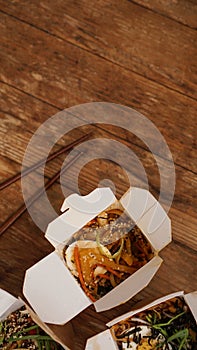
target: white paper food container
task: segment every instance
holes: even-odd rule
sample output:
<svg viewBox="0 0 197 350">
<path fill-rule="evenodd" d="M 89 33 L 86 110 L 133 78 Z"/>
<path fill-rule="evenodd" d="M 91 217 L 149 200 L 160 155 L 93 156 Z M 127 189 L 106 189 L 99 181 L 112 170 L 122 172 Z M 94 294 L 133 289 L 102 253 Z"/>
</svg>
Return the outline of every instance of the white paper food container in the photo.
<svg viewBox="0 0 197 350">
<path fill-rule="evenodd" d="M 155 306 L 163 302 L 173 298 L 175 297 L 182 296 L 189 307 L 197 323 L 197 291 L 188 294 L 184 294 L 183 290 L 178 292 L 174 293 L 173 293 L 158 299 L 147 305 L 143 307 L 129 312 L 121 316 L 114 319 L 108 323 L 107 324 L 108 327 L 111 327 L 117 323 L 135 315 L 140 312 L 145 310 L 153 306 Z M 110 350 L 118 350 L 118 346 L 113 338 L 109 329 L 106 330 L 88 339 L 86 345 L 85 350 L 101 350 L 105 349 Z"/>
<path fill-rule="evenodd" d="M 30 304 L 43 322 L 55 324 L 65 324 L 87 307 L 93 303 L 86 295 L 79 284 L 68 269 L 57 251 L 59 245 L 68 241 L 74 233 L 84 226 L 88 222 L 101 212 L 117 201 L 112 191 L 108 188 L 100 188 L 95 190 L 86 196 L 80 196 L 76 194 L 70 195 L 64 202 L 61 209 L 64 213 L 49 224 L 46 233 L 46 237 L 56 249 L 56 250 L 26 271 L 23 289 L 23 293 Z M 103 311 L 114 307 L 126 301 L 132 297 L 145 287 L 150 281 L 162 263 L 162 259 L 158 256 L 158 252 L 171 241 L 171 223 L 169 218 L 155 198 L 151 195 L 149 191 L 137 188 L 130 188 L 119 201 L 133 221 L 134 221 L 148 239 L 155 251 L 155 256 L 145 265 L 100 299 L 95 302 L 94 305 L 97 312 Z"/>
<path fill-rule="evenodd" d="M 16 298 L 4 290 L 2 289 L 0 289 L 0 321 L 4 321 L 9 314 L 15 311 L 24 305 L 24 302 L 21 300 Z"/>
<path fill-rule="evenodd" d="M 62 331 L 57 334 L 57 330 L 52 330 L 49 325 L 44 324 L 39 318 L 23 300 L 19 298 L 16 298 L 12 295 L 6 291 L 0 288 L 0 321 L 4 321 L 7 317 L 9 315 L 19 309 L 23 306 L 25 305 L 26 309 L 27 309 L 33 321 L 45 331 L 52 339 L 60 344 L 66 350 L 70 350 L 65 344 L 65 342 L 69 344 L 71 344 L 71 336 L 74 337 L 74 336 L 75 335 L 71 334 L 72 330 L 72 329 L 70 324 L 66 325 L 66 329 L 64 329 L 64 334 L 65 332 L 68 334 L 64 335 Z"/>
</svg>

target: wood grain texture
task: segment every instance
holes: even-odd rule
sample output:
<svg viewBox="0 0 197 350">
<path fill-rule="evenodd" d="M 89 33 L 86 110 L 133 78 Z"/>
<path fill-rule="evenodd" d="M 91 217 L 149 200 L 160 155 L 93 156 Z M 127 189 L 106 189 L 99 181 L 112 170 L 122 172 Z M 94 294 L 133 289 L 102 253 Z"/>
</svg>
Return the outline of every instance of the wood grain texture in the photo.
<svg viewBox="0 0 197 350">
<path fill-rule="evenodd" d="M 191 0 L 187 1 L 183 0 L 128 0 L 130 1 L 143 6 L 146 8 L 150 9 L 155 12 L 161 14 L 170 18 L 178 22 L 195 29 L 197 28 L 197 4 L 195 0 Z"/>
<path fill-rule="evenodd" d="M 5 1 L 0 0 L 1 19 L 0 24 L 1 37 L 0 48 L 0 182 L 20 171 L 25 151 L 29 141 L 39 126 L 60 110 L 81 103 L 96 101 L 108 101 L 128 106 L 136 109 L 150 119 L 160 131 L 169 145 L 176 166 L 176 183 L 175 196 L 169 215 L 172 221 L 173 242 L 159 253 L 165 261 L 149 285 L 131 300 L 107 312 L 96 313 L 92 305 L 72 320 L 75 336 L 75 349 L 80 350 L 84 349 L 87 338 L 105 329 L 105 323 L 115 317 L 142 303 L 146 303 L 168 293 L 180 290 L 190 292 L 197 289 L 197 279 L 195 269 L 197 259 L 196 212 L 197 205 L 196 196 L 197 179 L 196 144 L 196 29 L 196 3 L 191 1 L 136 0 L 132 1 L 70 1 L 57 0 L 29 1 L 27 6 L 25 0 Z M 135 168 L 130 169 L 131 156 L 130 151 L 134 152 L 143 165 L 148 178 L 150 191 L 158 198 L 160 189 L 160 178 L 154 157 L 144 143 L 134 135 L 110 125 L 89 125 L 73 130 L 59 140 L 51 151 L 55 150 L 92 130 L 92 138 L 99 138 L 102 146 L 102 138 L 115 140 L 129 148 L 119 155 L 125 159 L 126 170 L 106 159 L 91 160 L 83 169 L 79 161 L 67 171 L 64 177 L 64 187 L 58 181 L 47 191 L 48 199 L 58 216 L 63 199 L 77 189 L 74 183 L 75 176 L 79 173 L 78 184 L 81 194 L 87 194 L 92 190 L 104 179 L 108 178 L 116 185 L 117 197 L 121 196 L 129 186 L 128 176 L 132 174 L 132 185 L 137 183 L 143 186 L 144 181 Z M 22 295 L 22 284 L 26 269 L 31 266 L 53 250 L 52 246 L 46 240 L 42 231 L 26 211 L 17 221 L 0 239 L 0 286 L 15 295 Z M 21 184 L 18 182 L 0 192 L 0 223 L 4 222 L 23 202 Z M 43 220 L 45 228 L 54 216 L 47 210 L 46 201 L 42 197 L 32 208 L 34 214 Z M 45 167 L 45 181 L 49 179 L 61 168 L 66 156 L 62 155 L 58 160 L 54 160 Z M 27 178 L 29 193 L 37 188 L 41 174 L 39 169 Z M 160 163 L 166 165 L 164 181 L 166 181 L 167 164 L 158 146 L 157 154 Z M 68 126 L 77 118 L 83 119 L 84 115 L 71 115 Z M 37 149 L 28 163 L 36 159 L 41 153 Z M 150 141 L 153 136 L 149 130 Z M 50 140 L 46 140 L 46 145 L 50 144 Z M 90 153 L 94 158 L 94 149 Z M 167 201 L 164 197 L 164 208 Z"/>
<path fill-rule="evenodd" d="M 4 121 L 0 130 L 1 135 L 5 134 L 6 124 L 9 130 L 0 150 L 1 150 L 1 154 L 16 162 L 22 163 L 25 149 L 32 134 L 30 128 L 28 131 L 28 119 L 22 121 L 17 118 L 18 125 L 15 125 L 15 117 L 4 113 Z M 189 171 L 185 171 L 182 167 L 178 166 L 176 168 L 176 183 L 179 189 L 175 194 L 174 200 L 178 208 L 183 211 L 190 212 L 191 215 L 195 216 L 196 210 L 196 199 L 193 195 L 193 190 L 196 186 L 196 175 Z M 160 181 L 158 172 L 154 158 L 151 153 L 134 144 L 124 141 L 124 145 L 130 147 L 142 163 L 148 177 L 151 189 L 156 196 L 158 196 L 160 184 Z M 89 166 L 83 176 L 82 184 L 85 179 L 87 180 L 87 187 L 83 193 L 84 195 L 86 191 L 91 191 L 99 180 L 106 174 L 114 181 L 117 182 L 116 172 L 111 170 L 112 165 L 107 163 L 107 165 L 102 164 L 102 166 L 97 163 L 97 167 L 95 169 L 95 163 Z M 111 139 L 111 134 L 101 129 L 86 127 L 88 128 L 80 128 L 85 132 L 93 131 L 94 138 L 103 137 Z M 54 161 L 46 166 L 46 170 L 45 174 L 49 177 L 54 174 L 54 165 L 55 163 L 57 168 L 62 166 L 62 160 L 58 161 Z M 65 179 L 68 186 L 73 189 L 72 184 L 72 180 L 76 170 L 72 168 L 67 171 Z M 141 186 L 139 175 L 133 167 L 133 184 Z M 122 156 L 125 160 L 125 164 L 129 164 L 129 160 L 131 156 L 126 149 L 125 152 Z M 38 150 L 36 155 L 35 151 L 35 163 L 40 158 Z M 81 132 L 78 134 L 76 130 L 72 137 L 77 137 L 81 136 Z M 59 145 L 64 144 L 64 140 L 60 140 Z M 185 202 L 190 204 L 188 208 L 185 207 Z M 71 140 L 67 135 L 67 142 L 68 144 Z M 114 135 L 114 140 L 118 140 L 118 136 Z M 94 153 L 92 153 L 92 159 L 94 159 Z M 119 180 L 118 189 L 121 185 Z M 34 124 L 32 121 L 31 129 Z M 80 170 L 80 161 L 78 167 Z M 120 174 L 120 178 L 122 182 L 122 178 Z M 162 159 L 159 160 L 162 164 Z M 167 183 L 165 188 L 168 188 Z M 164 165 L 168 166 L 165 162 Z M 15 146 L 17 143 L 17 149 Z M 137 182 L 139 179 L 139 185 Z"/>
<path fill-rule="evenodd" d="M 64 108 L 78 103 L 104 100 L 108 100 L 112 102 L 117 102 L 136 108 L 150 118 L 156 125 L 164 135 L 170 147 L 174 137 L 178 141 L 172 145 L 178 148 L 177 152 L 178 160 L 175 155 L 174 161 L 181 165 L 184 163 L 181 159 L 183 146 L 188 151 L 187 163 L 190 162 L 189 169 L 196 171 L 196 163 L 192 161 L 194 155 L 193 146 L 195 142 L 194 134 L 195 128 L 195 121 L 196 101 L 191 100 L 186 97 L 158 85 L 123 69 L 109 62 L 103 63 L 102 59 L 78 49 L 60 40 L 50 36 L 33 28 L 29 31 L 29 26 L 12 19 L 8 16 L 2 15 L 6 25 L 2 25 L 2 33 L 4 40 L 2 47 L 5 57 L 2 57 L 2 73 L 0 79 L 7 83 L 14 85 L 17 80 L 17 88 L 25 90 L 30 94 L 60 108 Z M 15 39 L 14 49 L 8 44 L 14 35 Z M 183 133 L 185 136 L 185 143 L 187 139 L 191 146 L 183 145 Z M 159 118 L 162 110 L 163 118 Z M 166 121 L 170 127 L 166 129 Z M 11 52 L 6 49 L 8 45 Z M 45 42 L 45 48 L 43 48 L 43 42 Z M 189 123 L 185 120 L 189 118 Z M 190 109 L 187 108 L 189 103 Z M 65 75 L 61 74 L 65 71 Z M 169 99 L 171 102 L 169 106 Z"/>
<path fill-rule="evenodd" d="M 32 25 L 42 29 L 45 33 L 50 33 L 56 37 L 82 48 L 94 54 L 105 58 L 114 63 L 151 80 L 159 82 L 163 85 L 170 87 L 192 97 L 196 98 L 196 79 L 197 69 L 195 60 L 192 60 L 196 53 L 196 33 L 195 31 L 176 22 L 140 6 L 131 1 L 91 1 L 91 4 L 84 1 L 60 1 L 55 2 L 51 0 L 42 2 L 36 1 L 28 3 L 28 11 L 26 11 L 26 1 L 1 1 L 1 8 L 6 12 Z M 190 7 L 194 17 L 195 15 L 196 5 L 191 3 Z M 55 51 L 58 59 L 58 50 Z M 51 20 L 52 15 L 54 20 Z"/>
</svg>

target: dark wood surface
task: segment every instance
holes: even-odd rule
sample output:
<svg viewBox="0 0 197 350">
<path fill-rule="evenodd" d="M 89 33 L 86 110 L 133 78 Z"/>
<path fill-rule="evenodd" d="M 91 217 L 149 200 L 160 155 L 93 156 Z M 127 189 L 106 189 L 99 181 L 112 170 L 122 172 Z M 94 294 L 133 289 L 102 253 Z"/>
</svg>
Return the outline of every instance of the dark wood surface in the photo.
<svg viewBox="0 0 197 350">
<path fill-rule="evenodd" d="M 197 170 L 196 147 L 196 101 L 197 9 L 196 0 L 112 1 L 65 1 L 61 0 L 25 1 L 0 0 L 0 25 L 1 41 L 0 46 L 0 88 L 1 100 L 0 111 L 0 178 L 1 182 L 20 171 L 25 150 L 31 137 L 39 126 L 50 117 L 62 109 L 85 102 L 102 101 L 112 102 L 131 107 L 142 113 L 154 123 L 164 137 L 172 153 L 176 170 L 176 187 L 174 200 L 169 215 L 172 221 L 173 242 L 160 253 L 164 261 L 159 271 L 148 286 L 127 303 L 107 312 L 97 314 L 91 306 L 72 321 L 75 334 L 76 349 L 83 349 L 87 338 L 104 329 L 107 321 L 137 305 L 138 302 L 145 302 L 177 290 L 184 290 L 190 292 L 197 289 L 197 279 L 196 196 Z M 0 286 L 16 296 L 21 294 L 25 270 L 53 250 L 53 249 L 27 212 L 0 237 Z M 54 149 L 58 149 L 62 144 L 68 143 L 91 130 L 94 137 L 106 137 L 118 140 L 129 147 L 141 161 L 148 176 L 150 190 L 158 199 L 160 184 L 158 171 L 153 157 L 150 152 L 139 139 L 111 126 L 86 126 L 71 132 L 58 142 Z M 79 187 L 82 194 L 86 194 L 95 188 L 101 179 L 110 178 L 115 183 L 119 197 L 128 187 L 128 180 L 119 167 L 104 160 L 91 161 L 80 173 Z M 23 204 L 20 180 L 9 187 L 1 191 L 0 218 L 2 223 Z M 58 213 L 63 199 L 63 194 L 58 181 L 47 192 L 52 205 Z M 64 156 L 46 166 L 46 180 L 52 177 L 62 164 Z M 72 169 L 67 172 L 65 194 L 73 192 Z M 41 215 L 45 215 L 44 208 L 40 208 Z"/>
</svg>

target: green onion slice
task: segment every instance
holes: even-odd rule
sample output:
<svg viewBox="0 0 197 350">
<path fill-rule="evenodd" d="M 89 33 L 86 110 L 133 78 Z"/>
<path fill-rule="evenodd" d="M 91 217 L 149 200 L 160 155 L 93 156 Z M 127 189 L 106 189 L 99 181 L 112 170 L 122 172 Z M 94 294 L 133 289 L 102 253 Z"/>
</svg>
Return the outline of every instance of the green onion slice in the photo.
<svg viewBox="0 0 197 350">
<path fill-rule="evenodd" d="M 124 245 L 124 240 L 125 239 L 121 238 L 121 243 L 120 247 L 117 252 L 112 255 L 108 249 L 108 248 L 104 246 L 104 245 L 100 243 L 99 232 L 97 232 L 96 238 L 96 242 L 100 251 L 102 255 L 104 255 L 110 259 L 114 259 L 118 257 L 121 253 Z"/>
</svg>

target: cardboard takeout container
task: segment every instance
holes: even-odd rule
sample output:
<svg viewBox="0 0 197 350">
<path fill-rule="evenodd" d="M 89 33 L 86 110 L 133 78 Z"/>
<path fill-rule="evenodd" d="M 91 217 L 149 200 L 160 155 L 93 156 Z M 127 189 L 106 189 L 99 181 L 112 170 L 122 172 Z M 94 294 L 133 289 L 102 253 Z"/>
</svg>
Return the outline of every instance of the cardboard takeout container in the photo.
<svg viewBox="0 0 197 350">
<path fill-rule="evenodd" d="M 179 291 L 160 298 L 145 306 L 135 310 L 129 312 L 118 317 L 106 324 L 109 328 L 113 326 L 119 322 L 127 319 L 134 316 L 138 313 L 157 305 L 168 300 L 173 299 L 171 298 L 182 296 L 185 300 L 185 301 L 193 315 L 196 322 L 197 322 L 197 291 L 188 294 L 184 294 L 184 292 L 183 291 Z M 105 349 L 112 350 L 118 350 L 118 346 L 112 336 L 110 329 L 108 329 L 88 339 L 86 345 L 85 350 L 101 350 Z"/>
<path fill-rule="evenodd" d="M 12 295 L 6 291 L 0 288 L 0 322 L 5 320 L 11 313 L 16 311 L 25 305 L 25 306 L 29 313 L 33 321 L 47 333 L 52 339 L 60 344 L 65 350 L 74 349 L 72 346 L 71 338 L 73 337 L 74 338 L 73 330 L 70 323 L 65 326 L 64 327 L 64 332 L 60 329 L 54 328 L 52 324 L 52 326 L 44 324 L 40 319 L 33 311 L 22 299 L 18 298 L 16 298 Z M 70 347 L 66 347 L 65 343 L 67 343 Z M 66 335 L 64 334 L 66 331 Z"/>
<path fill-rule="evenodd" d="M 4 290 L 2 289 L 0 289 L 0 321 L 4 321 L 9 314 L 16 311 L 18 309 L 24 305 L 24 302 L 21 300 L 16 298 Z"/>
<path fill-rule="evenodd" d="M 23 293 L 33 309 L 39 316 L 43 322 L 60 325 L 67 323 L 76 315 L 93 303 L 97 312 L 107 310 L 127 301 L 145 287 L 151 280 L 161 264 L 163 260 L 158 256 L 158 252 L 171 241 L 171 223 L 169 218 L 155 198 L 151 195 L 149 191 L 137 188 L 130 188 L 123 196 L 119 202 L 125 210 L 127 214 L 141 230 L 150 243 L 154 251 L 154 257 L 145 265 L 138 270 L 112 290 L 94 303 L 89 299 L 75 278 L 70 272 L 58 251 L 58 247 L 63 243 L 68 242 L 72 235 L 101 212 L 117 201 L 112 191 L 108 188 L 100 188 L 95 190 L 86 196 L 80 196 L 76 194 L 70 195 L 64 202 L 61 209 L 64 213 L 49 224 L 45 236 L 55 248 L 53 252 L 26 271 L 23 289 Z"/>
</svg>

